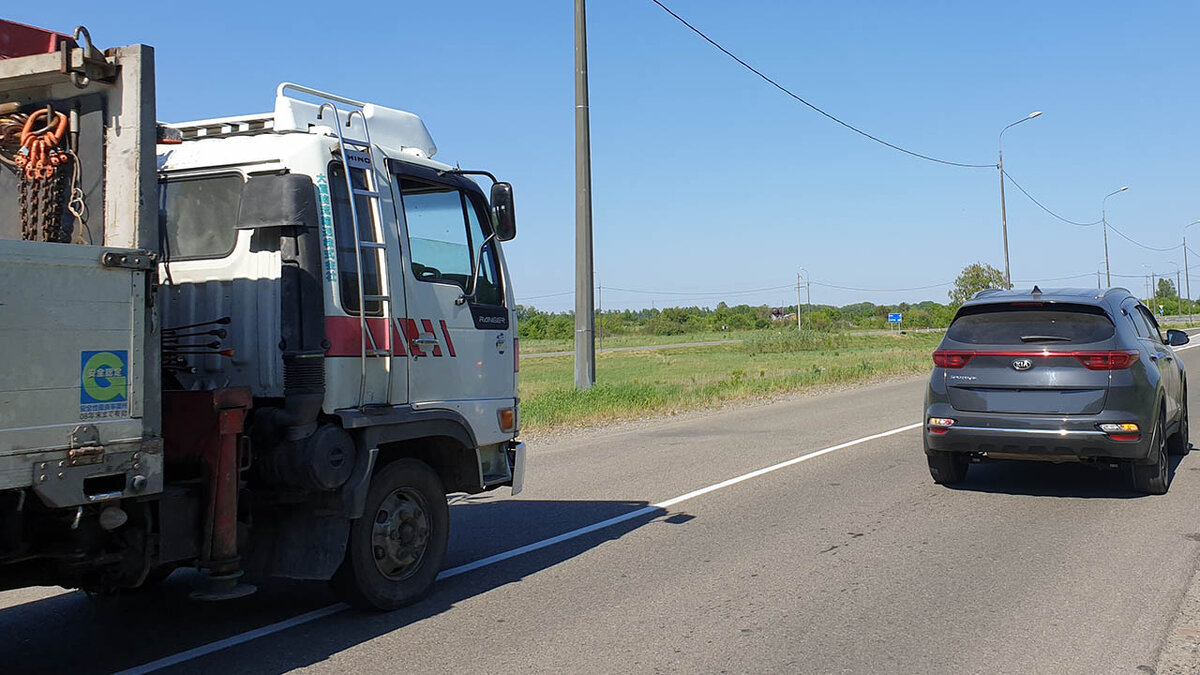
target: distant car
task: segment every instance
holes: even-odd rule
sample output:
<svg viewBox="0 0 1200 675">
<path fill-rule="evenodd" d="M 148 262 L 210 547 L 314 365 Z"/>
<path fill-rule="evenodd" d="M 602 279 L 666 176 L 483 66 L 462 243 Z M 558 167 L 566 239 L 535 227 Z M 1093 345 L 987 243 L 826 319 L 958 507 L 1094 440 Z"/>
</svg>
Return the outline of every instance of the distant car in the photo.
<svg viewBox="0 0 1200 675">
<path fill-rule="evenodd" d="M 1132 466 L 1133 487 L 1145 494 L 1164 494 L 1168 488 L 1168 455 L 1189 452 L 1186 372 L 1171 347 L 1187 344 L 1189 337 L 1182 331 L 1169 329 L 1164 337 L 1152 312 L 1126 289 L 1088 290 L 1067 289 L 1042 291 L 1035 286 L 1033 291 L 982 291 L 960 308 L 936 351 L 925 403 L 924 446 L 932 479 L 944 485 L 964 481 L 971 461 L 1004 459 L 1097 462 Z"/>
</svg>

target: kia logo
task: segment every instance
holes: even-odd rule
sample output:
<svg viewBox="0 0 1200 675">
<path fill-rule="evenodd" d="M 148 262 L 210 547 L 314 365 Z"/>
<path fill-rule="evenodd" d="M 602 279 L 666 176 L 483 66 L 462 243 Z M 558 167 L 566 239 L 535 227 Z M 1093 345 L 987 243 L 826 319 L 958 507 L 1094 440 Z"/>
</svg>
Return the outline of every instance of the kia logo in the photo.
<svg viewBox="0 0 1200 675">
<path fill-rule="evenodd" d="M 1012 361 L 1012 366 L 1015 370 L 1022 371 L 1029 370 L 1033 365 L 1032 359 L 1026 358 L 1020 358 Z"/>
</svg>

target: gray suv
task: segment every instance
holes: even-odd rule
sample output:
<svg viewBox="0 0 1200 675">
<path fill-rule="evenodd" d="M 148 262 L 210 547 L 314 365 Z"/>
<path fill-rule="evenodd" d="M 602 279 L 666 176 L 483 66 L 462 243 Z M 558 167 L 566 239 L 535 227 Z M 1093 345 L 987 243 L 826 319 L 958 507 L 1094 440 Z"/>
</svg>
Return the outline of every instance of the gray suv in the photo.
<svg viewBox="0 0 1200 675">
<path fill-rule="evenodd" d="M 1184 366 L 1170 347 L 1188 343 L 1188 334 L 1177 330 L 1161 331 L 1152 313 L 1125 289 L 1090 290 L 1064 289 L 1042 291 L 1035 286 L 1032 291 L 983 290 L 960 308 L 934 355 L 934 365 L 925 401 L 924 445 L 932 478 L 943 485 L 964 481 L 970 462 L 1001 459 L 1094 462 L 1131 465 L 1134 488 L 1145 494 L 1164 494 L 1168 488 L 1168 454 L 1188 453 L 1187 387 Z"/>
</svg>

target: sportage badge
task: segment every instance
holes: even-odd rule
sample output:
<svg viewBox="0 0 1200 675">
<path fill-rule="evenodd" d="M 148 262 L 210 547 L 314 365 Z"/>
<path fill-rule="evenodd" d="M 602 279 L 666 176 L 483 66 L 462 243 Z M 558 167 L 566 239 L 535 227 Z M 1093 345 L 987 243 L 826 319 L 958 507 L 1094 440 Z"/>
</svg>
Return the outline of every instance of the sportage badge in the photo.
<svg viewBox="0 0 1200 675">
<path fill-rule="evenodd" d="M 1033 365 L 1033 360 L 1028 358 L 1019 358 L 1012 361 L 1012 366 L 1015 370 L 1022 371 L 1029 370 Z"/>
</svg>

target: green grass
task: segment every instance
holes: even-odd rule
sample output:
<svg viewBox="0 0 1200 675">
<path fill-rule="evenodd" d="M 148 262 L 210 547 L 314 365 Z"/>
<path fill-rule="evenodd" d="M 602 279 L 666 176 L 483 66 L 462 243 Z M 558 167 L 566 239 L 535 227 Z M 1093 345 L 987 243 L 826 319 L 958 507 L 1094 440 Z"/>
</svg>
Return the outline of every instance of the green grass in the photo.
<svg viewBox="0 0 1200 675">
<path fill-rule="evenodd" d="M 746 339 L 765 331 L 757 330 L 707 332 L 665 336 L 640 334 L 627 334 L 608 336 L 603 336 L 598 346 L 607 349 L 619 347 L 644 346 L 701 342 L 711 342 Z M 530 354 L 574 351 L 574 339 L 534 339 L 522 338 L 520 348 L 522 354 Z"/>
<path fill-rule="evenodd" d="M 932 367 L 930 355 L 942 336 L 937 334 L 847 336 L 835 334 L 793 334 L 780 336 L 758 335 L 742 344 L 599 354 L 597 360 L 597 385 L 584 392 L 574 390 L 572 356 L 553 356 L 521 361 L 520 386 L 522 426 L 531 431 L 598 424 L 608 421 L 668 414 L 824 385 L 854 382 L 872 378 L 926 372 Z"/>
</svg>

